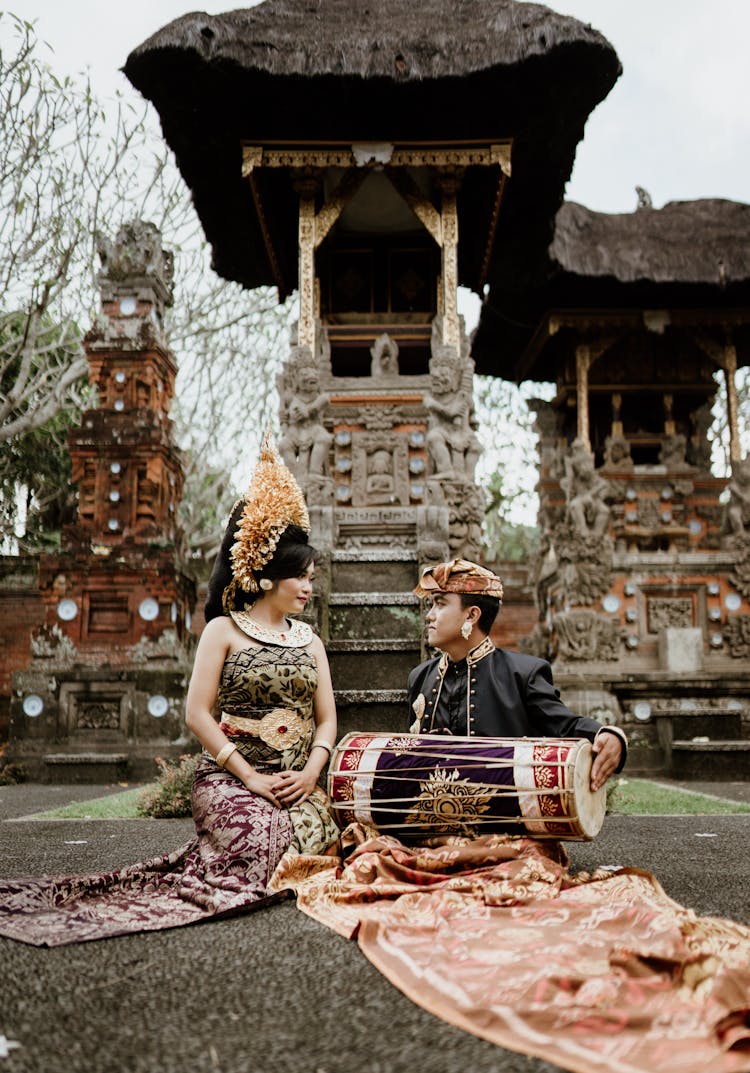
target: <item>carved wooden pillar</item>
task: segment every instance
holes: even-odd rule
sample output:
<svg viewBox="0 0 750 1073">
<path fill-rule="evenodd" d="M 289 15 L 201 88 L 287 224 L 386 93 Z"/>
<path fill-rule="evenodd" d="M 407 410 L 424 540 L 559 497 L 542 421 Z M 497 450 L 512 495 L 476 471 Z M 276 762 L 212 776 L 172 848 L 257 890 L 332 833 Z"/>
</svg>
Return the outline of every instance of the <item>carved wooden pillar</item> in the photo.
<svg viewBox="0 0 750 1073">
<path fill-rule="evenodd" d="M 315 199 L 306 189 L 300 193 L 299 212 L 299 300 L 300 306 L 298 330 L 298 342 L 300 346 L 307 346 L 315 355 L 315 267 L 314 262 L 315 240 Z"/>
<path fill-rule="evenodd" d="M 457 265 L 458 225 L 456 192 L 458 183 L 453 177 L 443 179 L 441 183 L 442 199 L 441 209 L 442 225 L 442 270 L 441 274 L 442 286 L 441 302 L 443 318 L 443 343 L 460 348 L 460 335 L 457 302 L 458 272 Z"/>
<path fill-rule="evenodd" d="M 738 424 L 738 403 L 735 377 L 737 366 L 737 358 L 736 349 L 733 344 L 726 344 L 723 351 L 723 369 L 725 378 L 727 398 L 727 413 L 730 447 L 730 460 L 734 462 L 740 460 L 741 454 Z"/>
<path fill-rule="evenodd" d="M 576 349 L 576 383 L 577 405 L 577 438 L 583 441 L 590 448 L 589 429 L 588 384 L 588 376 L 591 363 L 591 351 L 588 345 L 580 344 Z"/>
</svg>

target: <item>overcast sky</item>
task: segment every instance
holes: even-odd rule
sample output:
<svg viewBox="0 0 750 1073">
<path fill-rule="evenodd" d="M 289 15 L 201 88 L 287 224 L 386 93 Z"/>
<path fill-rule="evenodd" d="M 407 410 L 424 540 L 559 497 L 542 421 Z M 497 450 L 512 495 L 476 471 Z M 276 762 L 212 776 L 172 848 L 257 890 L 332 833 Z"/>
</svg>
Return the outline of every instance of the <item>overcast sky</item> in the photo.
<svg viewBox="0 0 750 1073">
<path fill-rule="evenodd" d="M 607 212 L 629 212 L 636 207 L 635 185 L 646 187 L 658 208 L 669 200 L 719 196 L 750 202 L 750 65 L 746 53 L 750 30 L 750 0 L 556 0 L 547 6 L 590 23 L 602 32 L 617 49 L 624 71 L 617 84 L 589 120 L 566 197 Z M 119 70 L 130 50 L 166 23 L 194 8 L 187 0 L 136 0 L 104 4 L 99 0 L 10 0 L 8 9 L 36 24 L 38 34 L 54 48 L 53 65 L 63 74 L 89 67 L 96 92 L 105 97 L 117 89 L 136 95 Z M 214 14 L 241 5 L 231 0 L 208 0 L 201 8 Z"/>
</svg>

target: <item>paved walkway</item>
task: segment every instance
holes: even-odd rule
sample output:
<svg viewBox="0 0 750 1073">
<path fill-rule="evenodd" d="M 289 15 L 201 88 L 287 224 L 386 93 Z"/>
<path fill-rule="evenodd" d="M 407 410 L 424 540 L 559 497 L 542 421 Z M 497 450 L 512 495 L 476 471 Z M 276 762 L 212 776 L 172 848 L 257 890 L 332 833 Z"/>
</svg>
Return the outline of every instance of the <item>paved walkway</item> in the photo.
<svg viewBox="0 0 750 1073">
<path fill-rule="evenodd" d="M 360 954 L 356 946 L 298 912 L 289 901 L 237 918 L 140 936 L 131 936 L 48 950 L 0 939 L 0 1034 L 21 1044 L 0 1061 L 0 1073 L 353 1073 L 554 1073 L 555 1066 L 503 1050 L 434 1019 L 399 993 Z M 749 922 L 750 856 L 744 850 L 750 818 L 746 815 L 685 817 L 609 817 L 594 843 L 567 843 L 574 869 L 611 865 L 638 865 L 654 872 L 672 897 L 700 912 Z M 5 876 L 107 869 L 180 846 L 193 833 L 190 820 L 31 821 L 20 818 L 45 808 L 102 794 L 102 787 L 21 786 L 0 789 L 0 869 Z M 735 793 L 711 783 L 718 797 Z"/>
</svg>

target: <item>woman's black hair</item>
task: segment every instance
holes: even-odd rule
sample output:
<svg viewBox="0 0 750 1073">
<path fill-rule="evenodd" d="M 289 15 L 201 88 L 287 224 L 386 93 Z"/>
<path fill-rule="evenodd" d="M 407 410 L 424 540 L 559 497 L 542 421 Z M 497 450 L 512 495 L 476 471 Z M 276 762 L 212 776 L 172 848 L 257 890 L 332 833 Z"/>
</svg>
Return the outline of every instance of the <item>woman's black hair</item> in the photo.
<svg viewBox="0 0 750 1073">
<path fill-rule="evenodd" d="M 305 573 L 316 558 L 317 551 L 308 541 L 307 532 L 295 525 L 289 525 L 281 534 L 274 555 L 255 576 L 259 579 L 266 578 L 272 581 L 299 576 Z M 232 572 L 230 554 L 244 506 L 241 500 L 231 515 L 209 579 L 204 614 L 206 622 L 225 614 L 222 601 L 224 591 L 232 579 Z M 254 594 L 238 587 L 234 599 L 235 608 L 239 610 L 251 605 L 258 597 L 258 592 Z"/>
<path fill-rule="evenodd" d="M 482 594 L 460 593 L 462 607 L 467 608 L 474 606 L 479 607 L 480 615 L 476 625 L 481 632 L 488 636 L 500 610 L 501 602 L 499 598 Z"/>
</svg>

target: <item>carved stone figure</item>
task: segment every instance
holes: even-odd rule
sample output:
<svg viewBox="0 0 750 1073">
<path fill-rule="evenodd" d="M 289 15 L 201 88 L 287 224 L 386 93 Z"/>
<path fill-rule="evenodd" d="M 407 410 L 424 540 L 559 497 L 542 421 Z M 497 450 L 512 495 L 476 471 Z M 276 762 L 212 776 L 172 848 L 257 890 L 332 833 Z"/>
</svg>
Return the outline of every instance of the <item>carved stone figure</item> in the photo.
<svg viewBox="0 0 750 1073">
<path fill-rule="evenodd" d="M 460 481 L 443 481 L 442 486 L 445 502 L 449 510 L 449 531 L 448 540 L 450 557 L 458 557 L 475 560 L 481 555 L 482 541 L 482 524 L 484 516 L 484 495 L 482 489 L 475 485 Z"/>
<path fill-rule="evenodd" d="M 662 443 L 659 454 L 659 461 L 670 471 L 678 471 L 691 468 L 686 460 L 687 441 L 685 436 L 680 434 L 666 436 Z"/>
<path fill-rule="evenodd" d="M 728 489 L 730 497 L 726 512 L 726 528 L 727 532 L 724 543 L 730 546 L 734 546 L 743 542 L 750 537 L 750 454 L 743 459 L 732 462 L 732 476 L 728 485 Z"/>
<path fill-rule="evenodd" d="M 427 436 L 427 444 L 436 477 L 472 481 L 480 448 L 471 423 L 473 409 L 472 372 L 468 364 L 461 363 L 456 348 L 433 343 L 430 370 L 432 381 L 432 392 L 424 396 L 424 405 L 429 414 Z"/>
<path fill-rule="evenodd" d="M 694 618 L 693 603 L 691 597 L 649 597 L 647 604 L 647 620 L 649 633 L 657 633 L 666 628 L 690 628 L 694 626 Z"/>
<path fill-rule="evenodd" d="M 377 378 L 398 375 L 399 371 L 398 362 L 398 355 L 399 351 L 398 344 L 387 333 L 383 333 L 375 341 L 370 351 L 371 357 L 371 376 Z"/>
<path fill-rule="evenodd" d="M 395 483 L 393 473 L 393 459 L 389 451 L 381 449 L 372 453 L 368 460 L 368 475 L 366 479 L 366 497 L 369 505 L 393 504 L 396 500 Z"/>
<path fill-rule="evenodd" d="M 724 635 L 732 658 L 742 658 L 747 659 L 750 655 L 750 614 L 739 614 L 729 618 L 724 629 Z"/>
<path fill-rule="evenodd" d="M 713 421 L 712 405 L 709 401 L 690 414 L 693 431 L 688 444 L 686 457 L 689 464 L 705 472 L 710 472 L 711 464 L 711 443 L 707 436 Z"/>
<path fill-rule="evenodd" d="M 605 439 L 604 460 L 604 468 L 619 471 L 629 471 L 633 469 L 634 465 L 630 450 L 630 445 L 627 439 L 621 436 L 610 436 Z"/>
<path fill-rule="evenodd" d="M 608 482 L 598 475 L 594 466 L 594 456 L 582 440 L 575 439 L 565 460 L 565 475 L 561 481 L 561 485 L 566 495 L 569 517 L 577 533 L 587 538 L 600 539 L 606 532 L 609 520 L 609 508 L 604 500 L 609 490 Z"/>
<path fill-rule="evenodd" d="M 622 629 L 618 623 L 587 609 L 554 615 L 553 625 L 558 637 L 559 645 L 559 659 L 565 662 L 596 661 L 616 661 L 620 655 Z"/>
<path fill-rule="evenodd" d="M 292 348 L 291 356 L 279 377 L 280 409 L 281 414 L 282 436 L 279 447 L 284 460 L 304 489 L 309 475 L 321 476 L 327 474 L 328 458 L 332 437 L 322 424 L 321 416 L 330 399 L 329 394 L 319 392 L 319 371 L 309 347 L 297 346 Z"/>
</svg>

